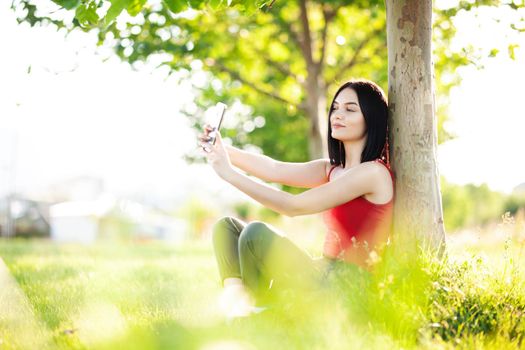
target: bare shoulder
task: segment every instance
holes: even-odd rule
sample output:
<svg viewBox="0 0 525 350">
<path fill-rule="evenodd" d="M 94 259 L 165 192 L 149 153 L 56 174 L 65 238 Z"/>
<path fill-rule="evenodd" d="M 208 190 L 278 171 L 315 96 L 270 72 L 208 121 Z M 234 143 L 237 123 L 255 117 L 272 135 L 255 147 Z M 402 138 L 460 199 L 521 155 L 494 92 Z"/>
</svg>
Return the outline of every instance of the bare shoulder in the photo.
<svg viewBox="0 0 525 350">
<path fill-rule="evenodd" d="M 391 176 L 389 174 L 389 171 L 386 165 L 381 162 L 383 161 L 373 160 L 372 161 L 364 162 L 369 164 L 375 168 L 376 168 L 381 170 L 377 170 L 385 175 Z"/>
<path fill-rule="evenodd" d="M 369 161 L 362 164 L 363 166 L 367 168 L 370 175 L 370 179 L 375 183 L 373 187 L 376 189 L 372 193 L 367 195 L 367 199 L 373 202 L 378 203 L 382 203 L 388 201 L 388 199 L 392 197 L 393 191 L 393 184 L 391 175 L 388 169 L 385 165 L 378 161 Z"/>
<path fill-rule="evenodd" d="M 391 182 L 391 176 L 389 171 L 387 167 L 383 164 L 381 162 L 372 160 L 373 161 L 368 161 L 361 164 L 362 169 L 366 169 L 364 171 L 370 174 L 374 179 L 376 181 L 387 183 Z"/>
</svg>

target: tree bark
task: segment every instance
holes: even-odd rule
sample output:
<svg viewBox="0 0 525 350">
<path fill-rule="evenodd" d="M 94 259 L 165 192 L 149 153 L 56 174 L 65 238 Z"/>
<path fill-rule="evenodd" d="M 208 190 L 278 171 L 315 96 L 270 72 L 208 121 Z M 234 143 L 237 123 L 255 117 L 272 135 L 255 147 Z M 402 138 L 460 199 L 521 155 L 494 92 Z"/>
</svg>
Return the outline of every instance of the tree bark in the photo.
<svg viewBox="0 0 525 350">
<path fill-rule="evenodd" d="M 301 49 L 306 66 L 307 74 L 305 84 L 306 96 L 307 100 L 305 101 L 306 111 L 309 121 L 309 155 L 310 159 L 316 159 L 322 157 L 325 152 L 324 148 L 325 143 L 323 135 L 323 121 L 327 120 L 325 119 L 322 112 L 325 108 L 325 98 L 320 85 L 320 81 L 319 77 L 321 73 L 320 64 L 314 60 L 312 49 L 312 35 L 310 27 L 307 0 L 299 0 L 300 17 L 299 17 L 301 30 L 300 34 L 296 39 Z"/>
<path fill-rule="evenodd" d="M 312 69 L 309 69 L 308 76 L 306 80 L 306 94 L 307 98 L 306 105 L 306 111 L 309 121 L 310 126 L 309 133 L 309 153 L 310 159 L 317 159 L 323 157 L 328 157 L 327 140 L 327 122 L 326 99 L 326 90 L 324 87 L 320 74 L 316 72 L 316 69 L 312 67 Z"/>
<path fill-rule="evenodd" d="M 431 60 L 432 8 L 432 0 L 386 0 L 387 20 L 387 34 L 389 79 L 388 88 L 389 112 L 389 132 L 392 168 L 396 178 L 393 230 L 393 240 L 398 241 L 396 245 L 407 252 L 417 252 L 421 249 L 428 253 L 436 253 L 441 258 L 445 250 L 445 235 L 439 177 L 437 165 L 437 120 L 435 116 L 434 79 L 433 64 Z"/>
</svg>

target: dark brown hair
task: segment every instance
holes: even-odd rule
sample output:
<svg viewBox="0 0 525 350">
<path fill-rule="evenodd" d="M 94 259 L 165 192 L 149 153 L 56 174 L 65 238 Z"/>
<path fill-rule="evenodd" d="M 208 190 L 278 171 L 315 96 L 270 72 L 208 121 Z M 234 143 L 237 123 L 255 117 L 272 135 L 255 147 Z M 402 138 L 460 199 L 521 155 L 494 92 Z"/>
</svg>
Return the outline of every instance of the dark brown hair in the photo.
<svg viewBox="0 0 525 350">
<path fill-rule="evenodd" d="M 347 88 L 353 89 L 356 93 L 358 97 L 358 101 L 365 120 L 367 136 L 367 140 L 361 155 L 361 163 L 380 158 L 389 165 L 388 132 L 388 105 L 387 100 L 383 91 L 376 83 L 365 79 L 353 79 L 343 84 L 337 91 L 331 103 L 328 115 L 328 148 L 330 163 L 337 166 L 341 165 L 345 167 L 345 152 L 343 144 L 340 140 L 334 139 L 331 135 L 332 132 L 330 118 L 334 108 L 334 102 L 339 93 Z"/>
</svg>

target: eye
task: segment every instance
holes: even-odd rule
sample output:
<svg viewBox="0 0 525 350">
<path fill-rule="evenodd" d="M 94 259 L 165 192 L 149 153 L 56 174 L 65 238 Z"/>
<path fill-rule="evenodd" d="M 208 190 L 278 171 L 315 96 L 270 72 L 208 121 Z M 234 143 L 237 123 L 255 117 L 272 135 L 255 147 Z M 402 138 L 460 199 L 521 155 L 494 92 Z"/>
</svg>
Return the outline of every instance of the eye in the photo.
<svg viewBox="0 0 525 350">
<path fill-rule="evenodd" d="M 330 109 L 330 111 L 334 111 L 335 110 L 339 108 L 336 106 L 332 106 Z M 350 109 L 346 108 L 345 110 L 349 112 L 356 112 L 356 110 L 352 109 Z"/>
</svg>

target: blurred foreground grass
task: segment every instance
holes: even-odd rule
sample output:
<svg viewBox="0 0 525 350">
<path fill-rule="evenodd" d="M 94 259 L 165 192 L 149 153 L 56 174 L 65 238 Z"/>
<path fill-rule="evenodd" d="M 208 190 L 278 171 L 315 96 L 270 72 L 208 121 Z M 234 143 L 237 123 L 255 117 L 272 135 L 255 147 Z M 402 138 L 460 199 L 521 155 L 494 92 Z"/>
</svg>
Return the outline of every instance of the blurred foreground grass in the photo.
<svg viewBox="0 0 525 350">
<path fill-rule="evenodd" d="M 335 278 L 332 289 L 310 294 L 287 291 L 279 295 L 274 307 L 260 314 L 228 323 L 219 313 L 216 302 L 220 289 L 218 274 L 211 244 L 208 240 L 189 242 L 181 246 L 167 245 L 161 242 L 137 244 L 98 243 L 94 245 L 57 245 L 48 241 L 0 240 L 0 254 L 33 308 L 35 316 L 48 335 L 45 343 L 52 349 L 355 349 L 457 349 L 508 349 L 525 348 L 525 286 L 523 242 L 510 236 L 505 239 L 494 239 L 494 233 L 458 233 L 449 237 L 449 259 L 441 263 L 422 259 L 403 263 L 391 256 L 385 256 L 377 274 L 371 278 L 354 270 L 342 271 Z M 0 349 L 20 349 L 21 338 L 35 336 L 27 333 L 13 334 L 0 321 Z"/>
</svg>

